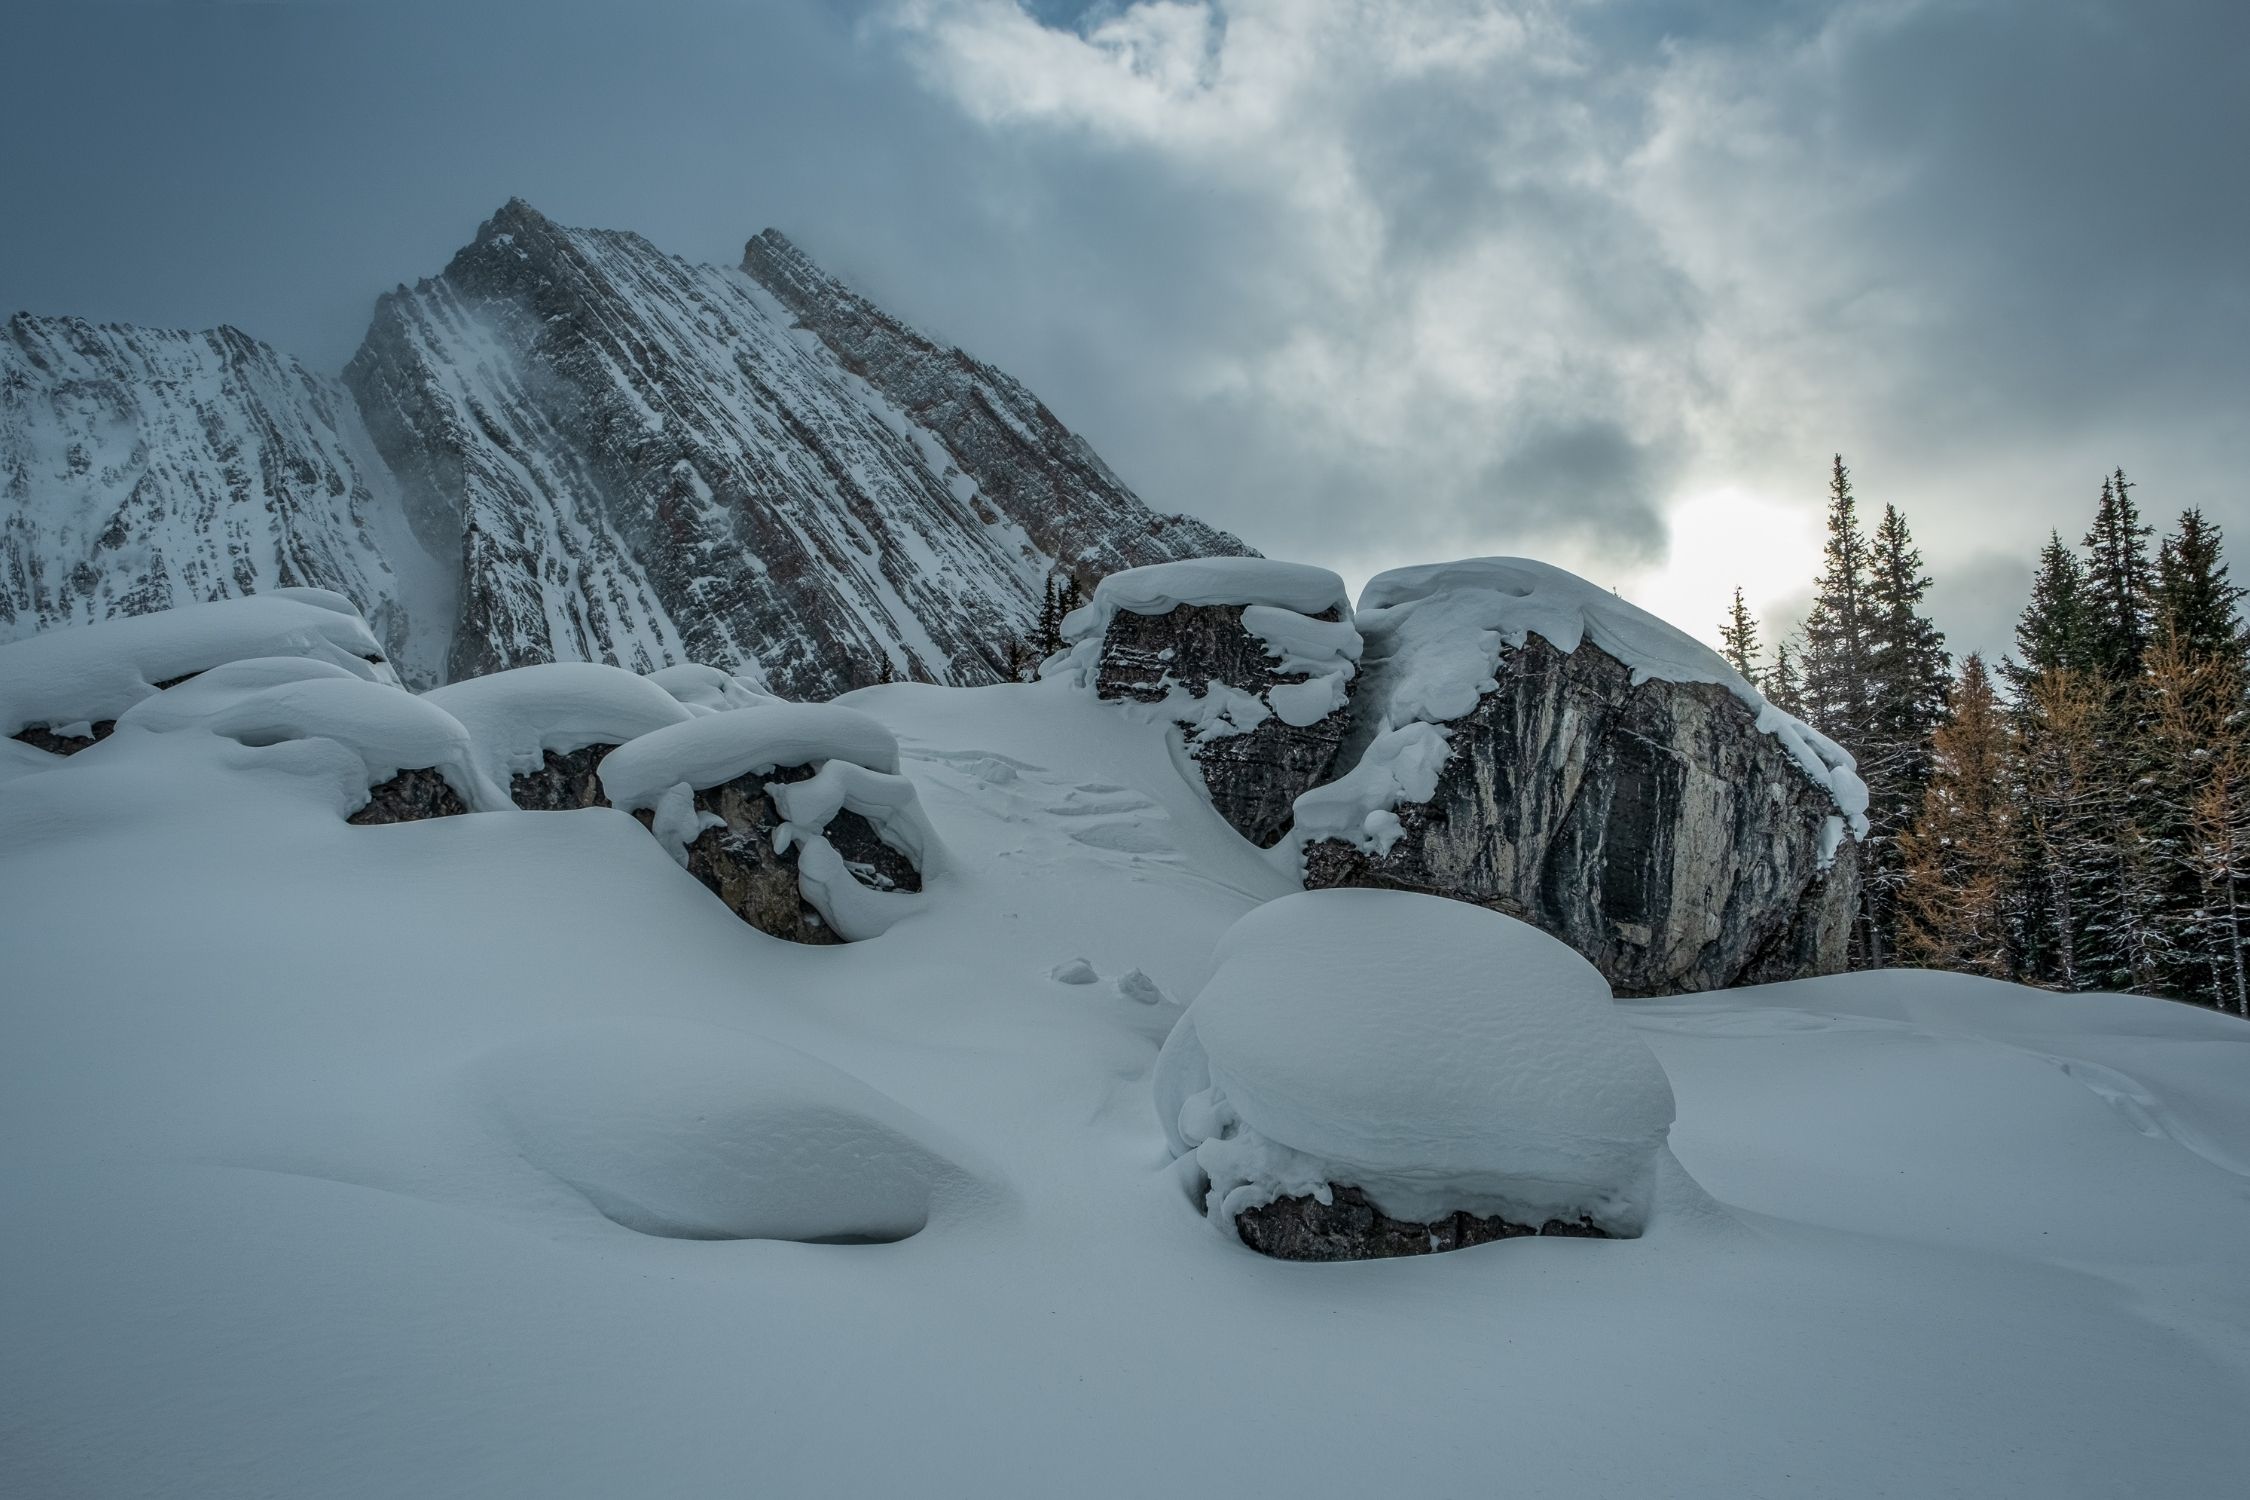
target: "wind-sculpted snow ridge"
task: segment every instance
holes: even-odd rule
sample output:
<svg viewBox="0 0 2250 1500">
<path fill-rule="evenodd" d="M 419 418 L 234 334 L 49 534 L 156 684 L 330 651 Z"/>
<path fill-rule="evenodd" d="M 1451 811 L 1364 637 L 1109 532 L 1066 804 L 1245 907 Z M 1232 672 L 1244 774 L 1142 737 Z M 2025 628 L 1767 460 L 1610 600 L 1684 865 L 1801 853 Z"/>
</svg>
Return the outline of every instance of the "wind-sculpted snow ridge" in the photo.
<svg viewBox="0 0 2250 1500">
<path fill-rule="evenodd" d="M 232 327 L 193 333 L 17 314 L 0 331 L 0 637 L 296 586 L 331 589 L 356 601 L 408 676 L 428 677 L 439 664 L 450 621 L 451 572 L 412 540 L 383 465 L 369 450 L 347 391 Z"/>
<path fill-rule="evenodd" d="M 81 739 L 171 683 L 245 657 L 297 656 L 332 664 L 359 678 L 395 684 L 396 676 L 383 661 L 380 645 L 347 600 L 323 590 L 288 587 L 249 597 L 228 599 L 45 632 L 0 647 L 0 735 L 13 736 L 36 726 Z"/>
<path fill-rule="evenodd" d="M 1357 714 L 1362 748 L 1350 772 L 1301 796 L 1296 811 L 1297 846 L 1331 838 L 1377 854 L 1387 854 L 1402 832 L 1395 808 L 1430 800 L 1451 751 L 1447 726 L 1476 710 L 1480 697 L 1496 689 L 1498 660 L 1536 634 L 1566 656 L 1588 643 L 1625 665 L 1635 686 L 1651 680 L 1721 686 L 1752 711 L 1757 729 L 1783 745 L 1803 774 L 1826 792 L 1836 812 L 1823 847 L 1832 856 L 1844 829 L 1865 835 L 1867 791 L 1847 750 L 1771 704 L 1718 654 L 1677 628 L 1563 569 L 1522 558 L 1483 558 L 1391 570 L 1374 577 L 1362 591 L 1357 623 L 1381 669 L 1370 674 Z"/>
<path fill-rule="evenodd" d="M 680 262 L 630 233 L 563 229 L 518 200 L 503 208 L 437 278 L 388 294 L 345 377 L 430 544 L 463 557 L 462 611 L 448 670 L 457 677 L 536 660 L 585 658 L 643 671 L 695 659 L 762 681 L 788 696 L 817 700 L 886 675 L 950 684 L 998 681 L 1000 642 L 1028 626 L 1047 577 L 1059 564 L 1088 574 L 1119 556 L 1141 561 L 1231 542 L 1196 526 L 1162 527 L 1049 416 L 1006 453 L 947 424 L 964 453 L 829 348 L 747 273 Z M 1015 511 L 985 494 L 987 482 L 1006 491 Z M 1042 516 L 1035 538 L 1017 512 Z"/>
<path fill-rule="evenodd" d="M 1215 948 L 1213 975 L 1167 1040 L 1153 1079 L 1157 1112 L 1175 1154 L 1190 1157 L 1208 1183 L 1207 1214 L 1230 1237 L 1243 1214 L 1291 1196 L 1329 1202 L 1335 1188 L 1354 1187 L 1381 1213 L 1405 1222 L 1439 1221 L 1459 1212 L 1525 1226 L 1586 1223 L 1611 1235 L 1635 1235 L 1645 1228 L 1675 1102 L 1661 1066 L 1616 1009 L 1601 975 L 1562 943 L 1515 919 L 1436 897 L 1385 891 L 1319 891 L 1275 900 L 1240 919 Z"/>
</svg>

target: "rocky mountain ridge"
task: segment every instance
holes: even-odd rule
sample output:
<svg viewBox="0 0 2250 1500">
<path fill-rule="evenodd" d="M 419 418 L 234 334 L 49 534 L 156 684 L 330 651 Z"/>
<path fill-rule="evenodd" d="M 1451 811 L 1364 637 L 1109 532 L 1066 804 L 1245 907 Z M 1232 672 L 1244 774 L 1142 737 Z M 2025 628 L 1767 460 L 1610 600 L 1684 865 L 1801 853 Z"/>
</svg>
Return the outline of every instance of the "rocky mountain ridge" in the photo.
<svg viewBox="0 0 2250 1500">
<path fill-rule="evenodd" d="M 295 584 L 333 589 L 358 603 L 409 681 L 424 685 L 547 659 L 602 661 L 642 671 L 689 660 L 715 664 L 793 696 L 819 698 L 891 676 L 965 685 L 999 680 L 999 644 L 1035 619 L 1046 578 L 1249 549 L 1198 521 L 1154 514 L 1020 382 L 889 317 L 770 229 L 750 242 L 740 269 L 690 265 L 631 233 L 567 229 L 511 200 L 437 276 L 387 294 L 339 383 L 232 329 L 186 334 L 17 315 L 0 343 L 0 636 Z"/>
</svg>

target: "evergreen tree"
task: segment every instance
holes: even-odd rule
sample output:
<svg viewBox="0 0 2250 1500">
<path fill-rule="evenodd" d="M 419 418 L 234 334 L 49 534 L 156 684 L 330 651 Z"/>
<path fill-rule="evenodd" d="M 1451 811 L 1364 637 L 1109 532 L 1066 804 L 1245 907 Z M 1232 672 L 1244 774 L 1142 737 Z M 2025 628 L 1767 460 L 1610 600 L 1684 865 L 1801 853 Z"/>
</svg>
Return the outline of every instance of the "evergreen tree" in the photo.
<svg viewBox="0 0 2250 1500">
<path fill-rule="evenodd" d="M 1822 574 L 1816 584 L 1815 598 L 1803 629 L 1804 643 L 1800 662 L 1804 701 L 1811 723 L 1850 750 L 1857 750 L 1869 725 L 1868 546 L 1860 526 L 1849 474 L 1839 453 L 1833 460 L 1827 515 Z"/>
<path fill-rule="evenodd" d="M 1966 656 L 1951 692 L 1952 717 L 1932 735 L 1930 774 L 1917 821 L 1899 840 L 1903 878 L 1899 895 L 1900 954 L 1914 963 L 1995 977 L 2013 977 L 2017 971 L 2017 921 L 2009 870 L 2018 833 L 2014 792 L 2013 748 L 2006 718 L 1980 655 Z"/>
<path fill-rule="evenodd" d="M 2244 641 L 2238 607 L 2246 591 L 2232 585 L 2223 560 L 2220 528 L 2206 520 L 2198 509 L 2190 509 L 2180 516 L 2177 531 L 2164 539 L 2158 552 L 2151 594 L 2154 639 L 2173 638 L 2179 650 L 2195 661 L 2223 657 L 2238 663 L 2244 656 Z"/>
<path fill-rule="evenodd" d="M 2114 681 L 2129 681 L 2138 675 L 2150 640 L 2151 579 L 2147 543 L 2152 528 L 2142 523 L 2129 494 L 2131 486 L 2120 469 L 2104 481 L 2095 521 L 2083 541 L 2088 554 L 2084 599 L 2088 632 L 2085 644 L 2093 664 Z"/>
<path fill-rule="evenodd" d="M 1806 716 L 1802 680 L 1797 664 L 1801 649 L 1795 651 L 1788 640 L 1777 645 L 1774 665 L 1764 673 L 1758 684 L 1762 695 L 1776 708 L 1801 719 Z"/>
<path fill-rule="evenodd" d="M 2003 673 L 2020 694 L 2031 676 L 2061 668 L 2083 670 L 2093 665 L 2087 614 L 2085 571 L 2075 552 L 2053 531 L 2042 550 L 2029 603 L 2020 618 L 2016 633 L 2017 660 L 2003 666 Z"/>
<path fill-rule="evenodd" d="M 1867 595 L 1867 718 L 1856 747 L 1860 775 L 1870 788 L 1869 829 L 1862 854 L 1864 916 L 1861 954 L 1869 966 L 1882 966 L 1896 946 L 1896 896 L 1907 875 L 1899 841 L 1921 809 L 1931 773 L 1931 736 L 1946 719 L 1950 660 L 1941 635 L 1921 609 L 1930 585 L 1904 519 L 1896 507 L 1887 505 L 1871 546 Z"/>
<path fill-rule="evenodd" d="M 1757 680 L 1757 660 L 1761 651 L 1758 626 L 1754 616 L 1747 609 L 1742 588 L 1738 585 L 1734 590 L 1729 614 L 1720 627 L 1722 655 L 1745 679 L 1753 682 Z"/>
</svg>

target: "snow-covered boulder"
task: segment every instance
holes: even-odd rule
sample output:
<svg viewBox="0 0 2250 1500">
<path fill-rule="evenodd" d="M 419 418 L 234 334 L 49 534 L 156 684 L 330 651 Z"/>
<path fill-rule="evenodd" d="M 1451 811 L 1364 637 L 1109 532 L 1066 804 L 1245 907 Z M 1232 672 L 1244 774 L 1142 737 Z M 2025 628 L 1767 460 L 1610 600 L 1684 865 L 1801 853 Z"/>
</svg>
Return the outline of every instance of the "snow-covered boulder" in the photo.
<svg viewBox="0 0 2250 1500">
<path fill-rule="evenodd" d="M 923 875 L 933 872 L 938 849 L 911 782 L 900 774 L 896 739 L 876 721 L 852 709 L 772 700 L 697 717 L 642 735 L 606 756 L 598 771 L 610 805 L 636 814 L 683 866 L 747 922 L 775 936 L 812 944 L 876 937 L 919 906 Z"/>
<path fill-rule="evenodd" d="M 1435 897 L 1383 891 L 1323 891 L 1284 897 L 1243 916 L 1218 944 L 1214 973 L 1166 1041 L 1153 1079 L 1157 1111 L 1175 1155 L 1193 1162 L 1207 1215 L 1223 1230 L 1279 1258 L 1336 1260 L 1419 1253 L 1534 1233 L 1636 1236 L 1646 1224 L 1675 1106 L 1664 1070 L 1617 1010 L 1599 973 L 1560 942 L 1515 919 Z"/>
<path fill-rule="evenodd" d="M 224 662 L 133 704 L 119 715 L 109 738 L 119 746 L 135 746 L 152 736 L 206 732 L 256 750 L 304 744 L 319 746 L 286 762 L 301 773 L 333 782 L 341 810 L 353 824 L 383 824 L 507 808 L 507 798 L 477 764 L 466 728 L 441 708 L 390 683 L 369 681 L 330 661 L 285 655 Z"/>
<path fill-rule="evenodd" d="M 1840 971 L 1858 891 L 1854 835 L 1864 831 L 1865 792 L 1847 752 L 1769 704 L 1712 649 L 1583 579 L 1533 560 L 1488 558 L 1385 572 L 1366 586 L 1357 617 L 1372 667 L 1356 688 L 1353 730 L 1334 780 L 1297 798 L 1293 819 L 1307 887 L 1378 886 L 1438 893 L 1522 917 L 1565 940 L 1626 994 L 1664 994 Z"/>
<path fill-rule="evenodd" d="M 1177 723 L 1216 808 L 1238 832 L 1260 847 L 1271 847 L 1288 831 L 1294 798 L 1326 776 L 1347 730 L 1349 690 L 1362 647 L 1342 581 L 1329 570 L 1268 559 L 1225 557 L 1151 565 L 1110 575 L 1099 583 L 1090 603 L 1063 622 L 1073 667 L 1100 698 L 1138 704 Z"/>
<path fill-rule="evenodd" d="M 606 804 L 596 769 L 611 750 L 640 736 L 696 717 L 664 684 L 613 666 L 584 661 L 532 665 L 469 679 L 432 690 L 423 699 L 444 709 L 467 729 L 480 770 L 507 791 L 516 806 L 531 810 L 560 810 Z"/>
<path fill-rule="evenodd" d="M 101 739 L 126 710 L 163 690 L 225 662 L 264 657 L 300 657 L 328 663 L 366 681 L 397 684 L 380 646 L 350 602 L 337 594 L 313 588 L 283 588 L 264 593 L 47 631 L 0 646 L 0 734 L 58 754 L 69 754 Z"/>
</svg>

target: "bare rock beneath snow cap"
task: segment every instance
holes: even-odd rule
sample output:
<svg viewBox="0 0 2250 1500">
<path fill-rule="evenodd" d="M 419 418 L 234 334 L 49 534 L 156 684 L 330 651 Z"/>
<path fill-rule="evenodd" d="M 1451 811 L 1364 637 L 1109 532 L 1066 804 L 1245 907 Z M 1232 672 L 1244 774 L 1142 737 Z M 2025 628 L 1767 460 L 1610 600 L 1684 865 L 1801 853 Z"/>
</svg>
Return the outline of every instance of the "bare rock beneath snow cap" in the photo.
<svg viewBox="0 0 2250 1500">
<path fill-rule="evenodd" d="M 807 944 L 871 939 L 919 906 L 923 880 L 939 853 L 911 782 L 899 774 L 896 740 L 874 720 L 847 708 L 771 700 L 670 725 L 627 743 L 601 761 L 600 779 L 611 804 L 638 816 L 676 860 L 746 922 L 774 936 Z"/>
<path fill-rule="evenodd" d="M 1389 891 L 1320 891 L 1284 897 L 1243 916 L 1219 942 L 1214 973 L 1166 1041 L 1153 1078 L 1158 1117 L 1213 1223 L 1251 1248 L 1285 1259 L 1342 1260 L 1426 1253 L 1521 1236 L 1634 1237 L 1652 1212 L 1675 1102 L 1658 1061 L 1618 1012 L 1599 973 L 1560 942 L 1515 919 L 1439 898 Z"/>
<path fill-rule="evenodd" d="M 1177 723 L 1217 811 L 1252 844 L 1270 848 L 1288 831 L 1296 796 L 1325 779 L 1348 730 L 1348 689 L 1361 649 L 1341 580 L 1327 570 L 1291 563 L 1229 557 L 1156 564 L 1103 578 L 1088 605 L 1065 620 L 1064 635 L 1077 644 L 1071 662 L 1101 699 L 1138 704 Z"/>
<path fill-rule="evenodd" d="M 390 824 L 506 808 L 507 798 L 476 763 L 467 730 L 440 706 L 392 684 L 367 680 L 331 661 L 303 656 L 269 656 L 227 661 L 135 702 L 117 720 L 114 738 L 203 732 L 232 740 L 254 752 L 272 752 L 274 766 L 330 783 L 340 815 L 358 825 Z M 114 625 L 163 620 L 154 615 L 109 623 Z"/>
<path fill-rule="evenodd" d="M 515 805 L 528 810 L 559 810 L 606 805 L 597 769 L 610 750 L 650 732 L 687 721 L 697 715 L 662 684 L 617 667 L 587 662 L 558 662 L 519 667 L 453 683 L 422 695 L 464 724 L 481 768 L 495 783 L 506 786 Z"/>
<path fill-rule="evenodd" d="M 1481 559 L 1388 572 L 1369 582 L 1357 616 L 1372 666 L 1356 688 L 1353 733 L 1338 762 L 1350 768 L 1296 802 L 1295 823 L 1307 887 L 1367 886 L 1435 893 L 1518 916 L 1569 942 L 1623 994 L 1669 994 L 1840 971 L 1858 890 L 1855 835 L 1864 831 L 1865 791 L 1846 752 L 1768 703 L 1710 648 L 1580 578 L 1543 564 L 1519 559 Z"/>
</svg>

